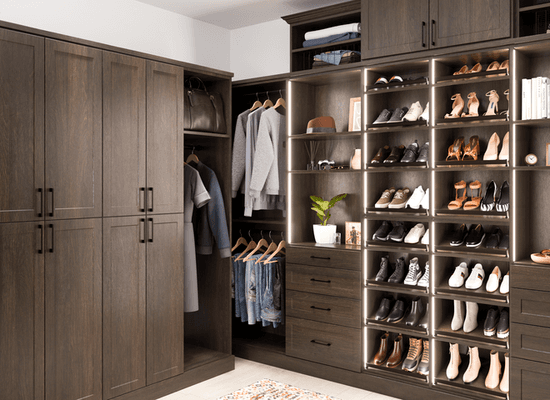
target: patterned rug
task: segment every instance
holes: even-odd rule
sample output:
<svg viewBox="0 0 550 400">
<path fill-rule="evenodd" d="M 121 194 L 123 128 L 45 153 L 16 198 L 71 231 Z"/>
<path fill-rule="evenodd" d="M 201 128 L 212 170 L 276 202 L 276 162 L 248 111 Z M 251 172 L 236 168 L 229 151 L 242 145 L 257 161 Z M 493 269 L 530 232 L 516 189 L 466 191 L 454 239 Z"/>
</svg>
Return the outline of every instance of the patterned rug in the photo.
<svg viewBox="0 0 550 400">
<path fill-rule="evenodd" d="M 334 397 L 298 388 L 293 386 L 267 379 L 263 379 L 253 384 L 228 395 L 219 398 L 218 400 L 341 400 Z"/>
</svg>

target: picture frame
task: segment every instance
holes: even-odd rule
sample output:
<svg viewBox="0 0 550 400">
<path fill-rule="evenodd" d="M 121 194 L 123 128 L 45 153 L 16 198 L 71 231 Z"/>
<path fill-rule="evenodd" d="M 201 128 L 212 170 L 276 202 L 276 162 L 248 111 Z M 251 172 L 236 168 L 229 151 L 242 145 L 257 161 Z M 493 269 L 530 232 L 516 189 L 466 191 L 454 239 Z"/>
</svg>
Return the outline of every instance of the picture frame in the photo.
<svg viewBox="0 0 550 400">
<path fill-rule="evenodd" d="M 361 131 L 361 97 L 357 97 L 353 98 L 350 98 L 349 119 L 348 131 L 352 132 L 353 131 Z"/>
<path fill-rule="evenodd" d="M 345 244 L 357 245 L 357 246 L 361 245 L 361 222 L 345 221 Z"/>
<path fill-rule="evenodd" d="M 546 166 L 550 166 L 550 143 L 546 143 Z"/>
</svg>

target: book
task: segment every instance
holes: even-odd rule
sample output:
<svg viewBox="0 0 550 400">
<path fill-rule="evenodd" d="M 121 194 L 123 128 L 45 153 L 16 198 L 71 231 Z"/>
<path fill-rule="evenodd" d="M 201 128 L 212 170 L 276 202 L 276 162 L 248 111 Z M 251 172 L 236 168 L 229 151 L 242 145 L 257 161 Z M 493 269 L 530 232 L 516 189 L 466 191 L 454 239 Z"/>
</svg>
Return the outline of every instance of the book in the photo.
<svg viewBox="0 0 550 400">
<path fill-rule="evenodd" d="M 531 111 L 530 113 L 531 105 L 531 84 L 530 79 L 524 78 L 522 80 L 522 120 L 527 120 L 531 119 Z"/>
<path fill-rule="evenodd" d="M 548 85 L 548 78 L 546 77 L 542 77 L 541 80 L 541 111 L 540 118 L 546 119 L 547 118 L 548 110 L 547 95 Z"/>
</svg>

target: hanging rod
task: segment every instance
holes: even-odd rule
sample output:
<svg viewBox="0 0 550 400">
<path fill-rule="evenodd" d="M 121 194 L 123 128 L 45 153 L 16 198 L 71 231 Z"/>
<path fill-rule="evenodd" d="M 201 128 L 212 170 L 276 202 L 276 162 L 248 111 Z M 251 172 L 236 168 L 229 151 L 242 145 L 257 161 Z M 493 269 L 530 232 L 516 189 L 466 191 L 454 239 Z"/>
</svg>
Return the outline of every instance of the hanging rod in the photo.
<svg viewBox="0 0 550 400">
<path fill-rule="evenodd" d="M 188 149 L 198 151 L 204 150 L 205 148 L 204 146 L 200 145 L 198 145 L 184 144 L 184 149 Z"/>
<path fill-rule="evenodd" d="M 273 90 L 265 91 L 266 90 L 252 92 L 250 93 L 245 93 L 244 96 L 249 96 L 264 95 L 267 93 L 274 93 L 278 94 L 280 92 L 286 92 L 286 89 L 277 89 Z"/>
</svg>

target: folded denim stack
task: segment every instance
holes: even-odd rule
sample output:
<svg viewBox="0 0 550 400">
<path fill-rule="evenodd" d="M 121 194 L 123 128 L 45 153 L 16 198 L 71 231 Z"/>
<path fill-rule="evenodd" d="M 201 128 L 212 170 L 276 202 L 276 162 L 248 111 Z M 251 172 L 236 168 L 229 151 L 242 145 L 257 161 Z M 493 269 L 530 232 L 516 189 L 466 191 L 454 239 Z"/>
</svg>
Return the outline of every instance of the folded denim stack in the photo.
<svg viewBox="0 0 550 400">
<path fill-rule="evenodd" d="M 343 41 L 360 37 L 361 29 L 361 23 L 349 23 L 319 30 L 306 32 L 304 35 L 303 47 L 309 47 Z"/>
</svg>

